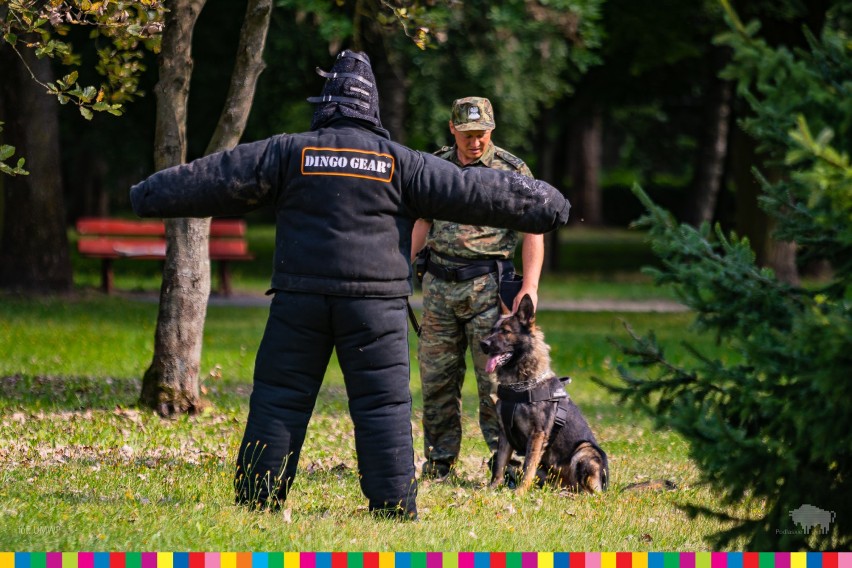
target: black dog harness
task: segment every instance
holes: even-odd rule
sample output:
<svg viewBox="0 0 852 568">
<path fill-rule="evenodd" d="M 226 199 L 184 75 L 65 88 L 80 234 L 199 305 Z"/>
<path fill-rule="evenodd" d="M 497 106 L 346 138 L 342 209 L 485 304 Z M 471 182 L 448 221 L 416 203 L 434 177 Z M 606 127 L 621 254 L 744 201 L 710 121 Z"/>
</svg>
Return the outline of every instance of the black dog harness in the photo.
<svg viewBox="0 0 852 568">
<path fill-rule="evenodd" d="M 515 410 L 518 404 L 524 404 L 542 402 L 551 402 L 556 405 L 556 414 L 554 424 L 549 436 L 548 445 L 553 440 L 560 429 L 567 423 L 569 396 L 564 386 L 571 382 L 570 377 L 553 377 L 548 380 L 542 381 L 532 388 L 521 390 L 517 390 L 508 385 L 498 384 L 497 395 L 501 403 L 500 408 L 501 418 L 505 427 L 506 435 L 513 447 L 517 448 L 524 447 L 526 443 L 515 443 L 523 441 L 513 439 L 513 426 Z"/>
</svg>

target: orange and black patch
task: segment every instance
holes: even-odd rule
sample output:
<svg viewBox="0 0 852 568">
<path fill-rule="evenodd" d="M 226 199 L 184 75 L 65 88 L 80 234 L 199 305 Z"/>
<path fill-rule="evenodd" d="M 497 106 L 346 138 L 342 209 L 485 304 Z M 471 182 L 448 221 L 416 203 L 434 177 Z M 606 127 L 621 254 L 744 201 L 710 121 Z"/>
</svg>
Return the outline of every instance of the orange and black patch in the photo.
<svg viewBox="0 0 852 568">
<path fill-rule="evenodd" d="M 305 147 L 302 152 L 301 169 L 302 175 L 322 175 L 355 177 L 385 182 L 391 182 L 395 166 L 394 156 L 387 154 L 355 149 L 314 147 Z"/>
</svg>

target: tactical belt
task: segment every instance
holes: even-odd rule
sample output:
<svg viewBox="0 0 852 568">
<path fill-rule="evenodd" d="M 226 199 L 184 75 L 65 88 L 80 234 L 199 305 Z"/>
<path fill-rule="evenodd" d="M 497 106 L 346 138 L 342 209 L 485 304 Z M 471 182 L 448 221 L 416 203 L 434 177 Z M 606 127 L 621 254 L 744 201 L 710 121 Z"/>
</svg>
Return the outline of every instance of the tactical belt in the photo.
<svg viewBox="0 0 852 568">
<path fill-rule="evenodd" d="M 464 264 L 457 267 L 450 267 L 437 264 L 427 259 L 426 270 L 435 277 L 450 282 L 463 282 L 486 274 L 497 273 L 501 276 L 505 272 L 514 272 L 514 265 L 510 259 L 469 259 L 442 254 L 433 250 L 429 252 L 450 261 Z"/>
</svg>

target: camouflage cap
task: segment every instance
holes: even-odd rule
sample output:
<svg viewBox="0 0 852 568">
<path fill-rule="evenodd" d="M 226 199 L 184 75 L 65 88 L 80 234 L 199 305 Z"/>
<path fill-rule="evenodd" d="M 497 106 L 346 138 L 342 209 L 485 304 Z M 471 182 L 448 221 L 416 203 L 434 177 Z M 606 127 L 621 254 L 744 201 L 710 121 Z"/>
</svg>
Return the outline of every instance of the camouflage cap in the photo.
<svg viewBox="0 0 852 568">
<path fill-rule="evenodd" d="M 495 128 L 494 114 L 491 103 L 487 98 L 479 97 L 468 97 L 455 100 L 452 107 L 452 123 L 455 129 L 459 131 L 484 130 L 491 130 Z"/>
</svg>

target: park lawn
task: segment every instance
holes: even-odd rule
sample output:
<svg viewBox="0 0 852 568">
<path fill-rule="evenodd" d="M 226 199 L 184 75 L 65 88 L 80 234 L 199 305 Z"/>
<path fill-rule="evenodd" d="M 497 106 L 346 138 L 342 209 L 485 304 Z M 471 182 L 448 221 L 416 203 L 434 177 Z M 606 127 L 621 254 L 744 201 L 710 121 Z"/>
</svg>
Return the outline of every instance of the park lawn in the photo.
<svg viewBox="0 0 852 568">
<path fill-rule="evenodd" d="M 552 347 L 555 371 L 573 376 L 570 393 L 585 413 L 610 459 L 611 487 L 603 496 L 578 496 L 544 488 L 520 496 L 511 491 L 486 489 L 486 448 L 478 431 L 474 382 L 469 370 L 464 391 L 464 438 L 458 479 L 448 483 L 421 483 L 418 498 L 420 522 L 404 523 L 372 519 L 359 489 L 353 437 L 340 370 L 333 360 L 317 403 L 300 463 L 300 471 L 284 511 L 275 514 L 250 512 L 233 504 L 233 463 L 245 421 L 255 353 L 266 317 L 265 307 L 209 306 L 202 363 L 203 389 L 211 406 L 201 415 L 165 421 L 135 406 L 143 373 L 151 359 L 157 304 L 85 292 L 66 299 L 24 299 L 8 296 L 0 302 L 0 462 L 0 550 L 374 550 L 378 551 L 465 550 L 706 550 L 706 537 L 725 526 L 716 520 L 690 519 L 677 505 L 689 503 L 719 508 L 719 497 L 701 483 L 686 442 L 673 432 L 660 431 L 591 381 L 592 375 L 613 381 L 622 357 L 607 338 L 626 338 L 618 314 L 541 312 L 537 318 Z M 624 314 L 637 331 L 654 329 L 675 360 L 685 355 L 680 342 L 688 339 L 710 354 L 731 358 L 712 340 L 689 332 L 690 315 L 682 314 Z M 422 462 L 421 398 L 416 363 L 412 367 L 413 420 L 416 463 Z M 680 487 L 673 492 L 621 493 L 627 483 L 660 478 L 671 479 Z M 730 512 L 745 515 L 755 512 L 744 505 Z M 412 333 L 412 362 L 417 360 Z"/>
</svg>

